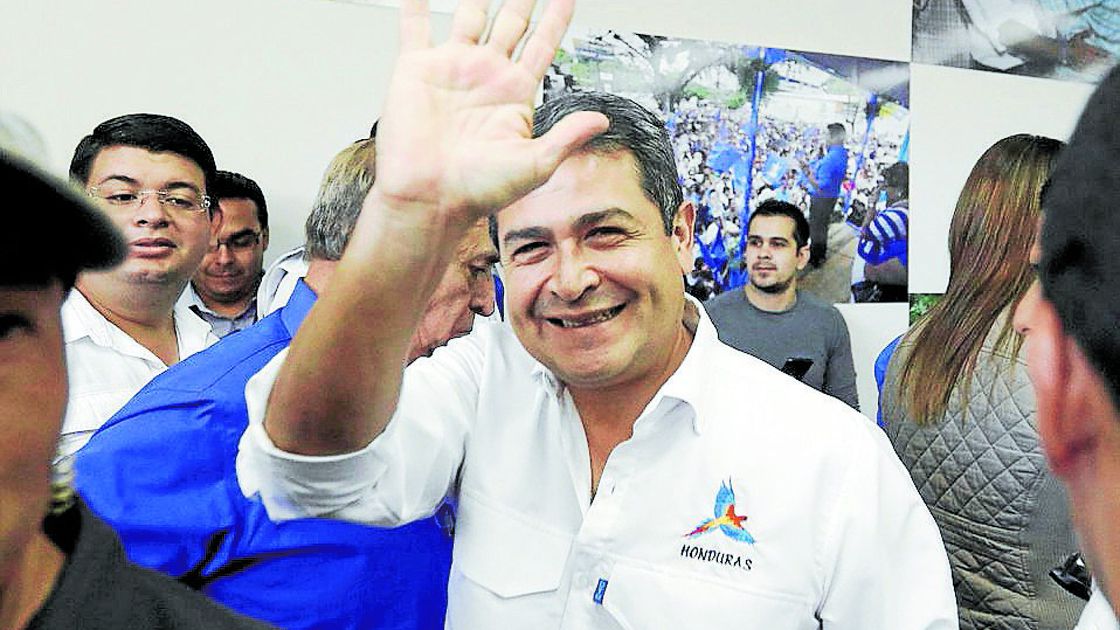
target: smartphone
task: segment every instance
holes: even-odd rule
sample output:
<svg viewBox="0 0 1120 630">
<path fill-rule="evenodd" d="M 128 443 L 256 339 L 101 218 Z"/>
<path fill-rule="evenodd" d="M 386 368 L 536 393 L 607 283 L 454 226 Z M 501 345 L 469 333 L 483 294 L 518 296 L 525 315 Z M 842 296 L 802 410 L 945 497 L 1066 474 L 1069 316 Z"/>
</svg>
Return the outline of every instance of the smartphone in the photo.
<svg viewBox="0 0 1120 630">
<path fill-rule="evenodd" d="M 781 368 L 782 372 L 792 376 L 800 381 L 813 365 L 813 360 L 808 358 L 800 357 L 789 357 Z"/>
</svg>

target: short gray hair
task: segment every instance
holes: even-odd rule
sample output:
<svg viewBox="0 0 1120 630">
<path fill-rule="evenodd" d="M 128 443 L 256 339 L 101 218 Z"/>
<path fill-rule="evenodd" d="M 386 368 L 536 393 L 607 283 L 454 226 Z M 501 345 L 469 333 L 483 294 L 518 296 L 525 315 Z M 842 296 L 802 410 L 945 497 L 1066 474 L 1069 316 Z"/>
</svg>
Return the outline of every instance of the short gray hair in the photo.
<svg viewBox="0 0 1120 630">
<path fill-rule="evenodd" d="M 365 199 L 374 182 L 376 156 L 374 139 L 366 139 L 352 144 L 334 157 L 325 174 L 311 212 L 306 222 L 306 247 L 305 256 L 310 259 L 337 260 L 341 258 L 361 211 Z"/>
</svg>

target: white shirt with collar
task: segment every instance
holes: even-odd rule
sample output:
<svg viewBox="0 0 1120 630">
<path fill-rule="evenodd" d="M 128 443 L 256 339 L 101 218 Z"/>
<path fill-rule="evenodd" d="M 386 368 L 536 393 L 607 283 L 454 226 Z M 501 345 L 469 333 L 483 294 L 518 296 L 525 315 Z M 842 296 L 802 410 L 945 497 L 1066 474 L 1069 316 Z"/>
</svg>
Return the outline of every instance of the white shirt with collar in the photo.
<svg viewBox="0 0 1120 630">
<path fill-rule="evenodd" d="M 254 324 L 259 319 L 257 311 L 257 299 L 255 295 L 245 310 L 235 317 L 227 317 L 215 311 L 208 306 L 194 288 L 192 283 L 188 283 L 178 301 L 177 306 L 182 306 L 189 310 L 192 314 L 206 322 L 210 326 L 215 337 L 219 339 L 244 329 Z"/>
<path fill-rule="evenodd" d="M 78 289 L 73 289 L 63 304 L 61 313 L 69 382 L 69 400 L 62 428 L 57 459 L 67 458 L 83 447 L 97 430 L 147 383 L 168 368 L 157 356 L 99 313 Z M 218 341 L 208 324 L 194 314 L 180 301 L 174 308 L 175 327 L 180 361 Z"/>
<path fill-rule="evenodd" d="M 307 275 L 309 263 L 305 256 L 305 247 L 301 246 L 284 253 L 267 268 L 258 287 L 256 302 L 257 306 L 258 319 L 262 319 L 269 314 L 283 307 L 289 300 L 299 280 Z"/>
<path fill-rule="evenodd" d="M 388 526 L 425 517 L 448 492 L 458 496 L 458 519 L 449 589 L 448 628 L 571 628 L 704 628 L 890 630 L 957 628 L 957 614 L 947 558 L 936 525 L 881 430 L 849 407 L 718 341 L 714 327 L 700 308 L 700 319 L 688 356 L 635 422 L 633 436 L 616 447 L 607 462 L 593 501 L 590 492 L 590 458 L 583 427 L 568 390 L 524 350 L 508 325 L 480 322 L 472 333 L 407 368 L 396 415 L 383 435 L 357 454 L 311 458 L 281 452 L 273 445 L 261 425 L 266 401 L 286 350 L 249 381 L 246 392 L 251 424 L 241 442 L 236 469 L 245 495 L 259 493 L 274 520 L 326 515 Z M 705 523 L 731 512 L 741 526 L 703 528 Z"/>
</svg>

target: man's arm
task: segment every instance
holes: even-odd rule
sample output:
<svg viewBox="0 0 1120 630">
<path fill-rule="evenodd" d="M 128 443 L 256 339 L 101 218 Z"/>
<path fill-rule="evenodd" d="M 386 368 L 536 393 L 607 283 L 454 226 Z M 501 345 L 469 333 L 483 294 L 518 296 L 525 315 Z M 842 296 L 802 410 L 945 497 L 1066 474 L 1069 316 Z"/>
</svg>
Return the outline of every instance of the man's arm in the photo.
<svg viewBox="0 0 1120 630">
<path fill-rule="evenodd" d="M 827 350 L 827 362 L 824 379 L 824 391 L 829 394 L 841 400 L 853 408 L 859 410 L 858 392 L 856 385 L 856 379 L 848 329 L 842 315 L 833 306 L 831 314 L 834 318 L 833 331 L 831 335 L 830 346 Z"/>
<path fill-rule="evenodd" d="M 485 42 L 488 0 L 463 0 L 454 15 L 450 41 L 431 47 L 427 3 L 422 0 L 404 0 L 401 10 L 401 49 L 379 125 L 376 178 L 349 243 L 330 284 L 301 326 L 269 398 L 264 426 L 273 443 L 282 450 L 305 455 L 325 455 L 358 451 L 384 430 L 396 406 L 409 339 L 461 236 L 470 225 L 542 185 L 567 155 L 608 126 L 604 116 L 592 113 L 573 114 L 540 138 L 532 139 L 533 98 L 571 17 L 575 0 L 552 0 L 517 58 L 512 57 L 528 28 L 534 0 L 508 0 L 497 15 Z M 409 279 L 412 291 L 398 291 L 401 277 Z"/>
<path fill-rule="evenodd" d="M 881 429 L 866 421 L 864 428 L 872 444 L 864 441 L 863 436 L 852 436 L 852 455 L 842 473 L 842 482 L 834 504 L 835 510 L 827 514 L 827 547 L 821 563 L 825 568 L 824 598 L 818 613 L 823 630 L 955 630 L 958 626 L 957 610 L 948 558 L 937 526 L 914 486 L 909 474 L 897 457 Z"/>
</svg>

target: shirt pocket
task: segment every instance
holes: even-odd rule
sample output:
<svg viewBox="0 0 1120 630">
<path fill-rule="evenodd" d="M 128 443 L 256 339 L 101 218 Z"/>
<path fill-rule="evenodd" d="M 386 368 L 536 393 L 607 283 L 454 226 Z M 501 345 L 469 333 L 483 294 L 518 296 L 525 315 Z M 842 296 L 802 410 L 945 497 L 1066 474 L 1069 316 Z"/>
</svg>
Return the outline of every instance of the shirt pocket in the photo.
<svg viewBox="0 0 1120 630">
<path fill-rule="evenodd" d="M 560 585 L 572 544 L 572 537 L 546 527 L 544 523 L 472 493 L 463 492 L 460 497 L 460 502 L 454 549 L 455 566 L 466 578 L 498 597 L 506 599 L 556 591 Z"/>
<path fill-rule="evenodd" d="M 603 607 L 622 629 L 629 630 L 676 630 L 682 628 L 780 628 L 787 630 L 815 630 L 820 627 L 814 612 L 815 606 L 807 600 L 793 595 L 759 589 L 713 578 L 666 573 L 620 561 L 614 567 L 602 598 Z"/>
</svg>

